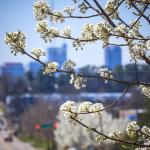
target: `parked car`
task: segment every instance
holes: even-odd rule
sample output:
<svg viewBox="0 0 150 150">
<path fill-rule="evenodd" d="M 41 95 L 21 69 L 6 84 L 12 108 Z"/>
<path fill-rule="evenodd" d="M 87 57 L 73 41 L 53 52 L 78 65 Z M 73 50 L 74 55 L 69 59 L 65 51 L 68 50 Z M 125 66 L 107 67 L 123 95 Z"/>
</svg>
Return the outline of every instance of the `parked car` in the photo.
<svg viewBox="0 0 150 150">
<path fill-rule="evenodd" d="M 7 131 L 3 130 L 2 133 L 3 138 L 5 142 L 12 142 L 13 140 L 13 135 Z"/>
<path fill-rule="evenodd" d="M 13 141 L 13 137 L 10 133 L 8 136 L 4 138 L 4 141 L 7 142 L 12 142 Z"/>
</svg>

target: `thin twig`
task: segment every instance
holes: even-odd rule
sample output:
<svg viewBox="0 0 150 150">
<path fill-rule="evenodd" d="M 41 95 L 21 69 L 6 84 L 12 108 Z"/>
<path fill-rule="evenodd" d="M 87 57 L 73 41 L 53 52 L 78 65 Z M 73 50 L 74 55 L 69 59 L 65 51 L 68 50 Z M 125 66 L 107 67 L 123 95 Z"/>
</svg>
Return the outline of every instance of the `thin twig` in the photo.
<svg viewBox="0 0 150 150">
<path fill-rule="evenodd" d="M 123 93 L 122 93 L 120 97 L 117 98 L 114 102 L 100 110 L 96 111 L 80 112 L 82 113 L 78 112 L 75 112 L 71 111 L 71 113 L 78 115 L 90 114 L 102 112 L 101 111 L 107 110 L 111 108 L 119 102 L 127 92 L 129 88 L 129 84 L 125 89 Z"/>
<path fill-rule="evenodd" d="M 150 22 L 149 18 L 142 13 L 141 12 L 137 6 L 131 1 L 133 0 L 130 0 L 131 5 L 133 6 L 140 15 L 142 15 L 143 19 L 144 17 L 145 19 L 149 24 L 150 26 Z"/>
<path fill-rule="evenodd" d="M 68 18 L 72 19 L 70 18 L 79 19 L 84 19 L 96 17 L 102 14 L 98 13 L 96 14 L 95 14 L 87 16 L 77 16 L 71 15 L 67 16 L 63 16 L 63 18 L 70 19 Z M 51 16 L 61 17 L 58 15 L 56 15 L 52 13 L 49 13 L 50 17 Z"/>
</svg>

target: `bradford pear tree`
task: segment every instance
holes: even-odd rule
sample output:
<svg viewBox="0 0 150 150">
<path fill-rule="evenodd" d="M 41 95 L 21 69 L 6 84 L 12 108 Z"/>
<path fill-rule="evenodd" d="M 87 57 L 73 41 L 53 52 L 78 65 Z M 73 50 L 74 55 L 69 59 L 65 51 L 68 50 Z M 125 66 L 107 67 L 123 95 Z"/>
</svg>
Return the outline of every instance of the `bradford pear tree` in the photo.
<svg viewBox="0 0 150 150">
<path fill-rule="evenodd" d="M 88 132 L 88 129 L 86 132 L 85 128 L 78 124 L 75 125 L 77 126 L 71 126 L 70 123 L 65 120 L 63 114 L 60 113 L 57 117 L 57 118 L 59 122 L 59 127 L 54 131 L 55 139 L 56 143 L 57 141 L 57 145 L 58 149 L 64 149 L 65 146 L 67 146 L 71 147 L 77 145 L 84 148 L 85 147 L 87 147 L 91 145 L 99 146 L 99 143 L 96 143 L 94 138 L 96 133 L 92 132 Z M 88 123 L 91 127 L 95 127 L 107 134 L 109 134 L 112 130 L 117 132 L 118 131 L 124 131 L 124 129 L 128 122 L 127 119 L 121 118 L 116 118 L 114 119 L 112 115 L 106 112 L 104 112 L 102 116 L 96 116 L 92 119 L 91 120 L 91 115 L 87 115 L 86 118 L 83 116 L 81 117 L 83 118 L 87 125 Z M 106 145 L 111 144 L 111 141 L 107 142 L 108 143 L 103 142 L 102 145 L 105 143 Z M 98 137 L 97 140 L 99 140 Z M 94 118 L 94 123 L 93 121 Z M 111 127 L 110 125 L 111 123 Z"/>
<path fill-rule="evenodd" d="M 127 126 L 125 135 L 121 132 L 116 132 L 112 131 L 112 134 L 105 134 L 106 132 L 99 131 L 97 128 L 93 128 L 80 119 L 80 116 L 85 115 L 91 115 L 91 120 L 93 115 L 103 115 L 103 111 L 110 109 L 120 101 L 123 96 L 127 93 L 128 89 L 137 86 L 141 89 L 141 92 L 150 98 L 150 83 L 139 81 L 137 64 L 139 61 L 143 61 L 148 65 L 150 65 L 150 58 L 149 54 L 150 46 L 150 36 L 148 32 L 146 33 L 142 32 L 144 28 L 150 27 L 150 0 L 108 0 L 105 4 L 98 0 L 72 0 L 72 6 L 68 6 L 61 10 L 54 10 L 44 1 L 36 1 L 33 8 L 35 18 L 37 21 L 36 29 L 42 39 L 46 42 L 50 42 L 56 38 L 60 38 L 72 41 L 72 46 L 77 50 L 85 50 L 85 45 L 90 44 L 97 44 L 97 41 L 102 43 L 103 47 L 110 45 L 118 45 L 126 48 L 129 53 L 132 60 L 135 64 L 136 76 L 136 81 L 131 82 L 117 79 L 108 68 L 99 68 L 96 73 L 84 74 L 77 71 L 76 67 L 76 63 L 71 60 L 65 62 L 61 69 L 58 69 L 58 62 L 51 62 L 45 63 L 41 61 L 41 57 L 45 56 L 45 52 L 39 48 L 33 48 L 30 52 L 26 50 L 26 38 L 24 33 L 20 31 L 14 32 L 6 33 L 5 42 L 10 46 L 11 52 L 15 55 L 21 53 L 37 61 L 43 65 L 43 73 L 47 75 L 59 72 L 62 73 L 70 74 L 70 83 L 78 90 L 86 87 L 86 80 L 93 78 L 101 79 L 108 82 L 114 82 L 125 85 L 125 88 L 121 96 L 116 99 L 113 103 L 107 106 L 104 106 L 100 103 L 92 103 L 88 101 L 83 102 L 78 106 L 74 102 L 70 100 L 66 102 L 60 107 L 60 111 L 64 113 L 65 118 L 72 124 L 76 123 L 81 125 L 92 132 L 96 133 L 95 137 L 98 142 L 110 140 L 123 145 L 129 149 L 144 150 L 150 150 L 150 128 L 145 126 L 140 127 L 136 122 L 130 122 Z M 73 33 L 76 29 L 72 30 L 72 26 L 64 26 L 63 30 L 52 26 L 50 28 L 49 22 L 58 23 L 63 24 L 66 20 L 70 20 L 72 19 L 77 19 L 86 20 L 87 23 L 82 26 L 80 34 L 75 36 Z M 126 13 L 132 16 L 133 20 L 127 19 L 122 11 L 125 7 Z M 87 21 L 96 17 L 97 22 L 92 24 Z"/>
</svg>

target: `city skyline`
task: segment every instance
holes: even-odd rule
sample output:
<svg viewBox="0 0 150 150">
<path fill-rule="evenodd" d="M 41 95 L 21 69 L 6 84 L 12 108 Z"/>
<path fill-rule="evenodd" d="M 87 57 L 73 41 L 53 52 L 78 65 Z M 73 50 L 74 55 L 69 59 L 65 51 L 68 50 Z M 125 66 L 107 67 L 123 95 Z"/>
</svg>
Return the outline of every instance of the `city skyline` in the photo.
<svg viewBox="0 0 150 150">
<path fill-rule="evenodd" d="M 59 47 L 48 47 L 47 49 L 48 57 L 48 61 L 50 61 L 57 62 L 59 66 L 58 67 L 60 70 L 64 62 L 66 62 L 68 58 L 67 57 L 68 52 L 67 45 L 68 44 L 64 43 Z"/>
<path fill-rule="evenodd" d="M 120 46 L 107 46 L 105 49 L 105 65 L 111 70 L 115 69 L 117 66 L 121 66 L 122 64 L 122 50 Z"/>
<path fill-rule="evenodd" d="M 16 31 L 20 30 L 25 33 L 26 37 L 26 42 L 27 44 L 26 49 L 29 53 L 30 52 L 32 48 L 41 48 L 46 51 L 48 47 L 55 47 L 53 46 L 59 47 L 63 44 L 62 43 L 66 42 L 68 47 L 68 58 L 76 62 L 77 66 L 81 67 L 89 64 L 92 65 L 100 66 L 105 64 L 104 57 L 104 51 L 102 47 L 102 43 L 101 42 L 97 42 L 94 44 L 88 44 L 85 46 L 83 51 L 81 50 L 76 51 L 73 47 L 71 41 L 59 39 L 57 39 L 51 42 L 46 44 L 40 37 L 36 31 L 35 27 L 37 22 L 36 21 L 33 15 L 33 5 L 35 1 L 34 0 L 26 1 L 14 0 L 12 1 L 8 0 L 2 1 L 0 1 L 0 17 L 1 21 L 0 28 L 1 33 L 0 36 L 0 56 L 1 54 L 0 65 L 1 65 L 6 62 L 22 62 L 26 67 L 28 63 L 28 62 L 32 61 L 31 59 L 26 56 L 18 54 L 17 56 L 13 56 L 10 52 L 10 51 L 9 47 L 5 44 L 4 39 L 6 32 Z M 69 25 L 73 26 L 73 35 L 77 35 L 81 32 L 81 28 L 83 24 L 90 23 L 95 23 L 103 20 L 96 17 L 96 18 L 90 20 L 84 19 L 86 20 L 80 20 L 80 25 L 78 19 L 72 20 L 68 20 L 63 24 L 56 24 L 55 26 L 61 29 L 65 26 Z M 62 2 L 62 1 L 55 0 L 55 5 L 54 3 L 55 9 L 62 9 L 67 5 L 71 5 L 73 4 L 71 0 L 66 0 Z M 123 47 L 122 50 L 122 61 L 123 65 L 130 62 L 130 57 L 128 52 L 127 47 Z M 124 19 L 129 21 L 133 20 L 132 16 L 130 14 L 125 16 L 124 15 Z M 126 14 L 126 9 L 122 7 L 121 15 Z M 145 33 L 147 32 L 147 25 L 146 28 L 144 28 L 142 32 Z M 111 39 L 111 42 L 115 42 L 115 39 Z M 53 0 L 47 0 L 48 4 L 49 3 Z M 41 59 L 44 61 L 46 57 Z M 51 22 L 49 26 L 52 26 Z M 122 42 L 121 40 L 118 41 Z"/>
</svg>

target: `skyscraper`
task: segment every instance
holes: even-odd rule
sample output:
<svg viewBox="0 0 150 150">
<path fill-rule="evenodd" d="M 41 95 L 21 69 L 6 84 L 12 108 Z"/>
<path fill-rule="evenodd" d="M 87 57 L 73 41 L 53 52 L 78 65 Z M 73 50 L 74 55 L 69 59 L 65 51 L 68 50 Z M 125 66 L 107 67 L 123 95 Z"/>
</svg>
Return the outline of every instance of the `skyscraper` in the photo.
<svg viewBox="0 0 150 150">
<path fill-rule="evenodd" d="M 23 77 L 24 75 L 24 68 L 22 63 L 5 63 L 3 67 L 2 72 L 4 75 L 8 75 L 14 78 Z"/>
<path fill-rule="evenodd" d="M 117 46 L 107 46 L 105 49 L 105 64 L 108 68 L 112 70 L 117 66 L 122 64 L 121 49 L 121 47 Z"/>
<path fill-rule="evenodd" d="M 3 68 L 4 67 L 0 66 L 0 77 L 2 74 L 2 70 Z"/>
<path fill-rule="evenodd" d="M 39 62 L 33 61 L 34 62 L 30 62 L 29 65 L 29 71 L 33 74 L 34 78 L 38 73 L 42 67 L 42 66 Z"/>
<path fill-rule="evenodd" d="M 67 45 L 65 44 L 63 44 L 62 47 L 49 47 L 48 50 L 48 61 L 54 61 L 58 63 L 59 65 L 59 67 L 60 69 L 63 64 L 67 59 Z"/>
</svg>

